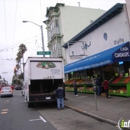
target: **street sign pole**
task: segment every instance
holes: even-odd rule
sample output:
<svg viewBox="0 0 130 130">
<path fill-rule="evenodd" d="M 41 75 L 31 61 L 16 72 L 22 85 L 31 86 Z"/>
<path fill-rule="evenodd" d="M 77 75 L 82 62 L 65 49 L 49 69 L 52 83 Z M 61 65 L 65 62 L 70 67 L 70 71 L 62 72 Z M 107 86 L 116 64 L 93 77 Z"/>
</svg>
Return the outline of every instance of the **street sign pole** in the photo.
<svg viewBox="0 0 130 130">
<path fill-rule="evenodd" d="M 98 110 L 97 107 L 97 100 L 96 89 L 96 85 L 94 85 L 94 92 L 95 102 L 96 112 Z"/>
</svg>

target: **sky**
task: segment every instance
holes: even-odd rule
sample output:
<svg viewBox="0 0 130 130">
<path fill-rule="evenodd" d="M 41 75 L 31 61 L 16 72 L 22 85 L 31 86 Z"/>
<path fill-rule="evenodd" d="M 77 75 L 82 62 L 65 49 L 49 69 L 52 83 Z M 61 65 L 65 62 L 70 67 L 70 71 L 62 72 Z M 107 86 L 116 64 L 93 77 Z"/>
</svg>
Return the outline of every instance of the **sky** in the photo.
<svg viewBox="0 0 130 130">
<path fill-rule="evenodd" d="M 42 46 L 40 25 L 43 25 L 44 43 L 45 52 L 46 51 L 48 51 L 47 44 L 47 38 L 46 25 L 42 22 L 46 20 L 46 16 L 45 18 L 47 7 L 53 6 L 53 7 L 58 3 L 64 3 L 65 5 L 74 6 L 79 6 L 79 2 L 80 3 L 80 7 L 93 8 L 99 9 L 99 8 L 107 11 L 108 10 L 117 3 L 125 3 L 125 0 L 69 0 L 71 1 L 65 0 L 0 0 L 0 52 L 0 73 L 1 77 L 8 81 L 8 84 L 12 82 L 13 71 L 16 64 L 16 60 L 15 62 L 17 51 L 18 53 L 18 48 L 21 43 L 25 44 L 27 48 L 27 51 L 24 56 L 24 61 L 26 62 L 27 57 L 39 56 L 41 55 L 37 55 L 37 51 L 42 51 Z M 22 20 L 32 21 L 27 23 L 23 23 Z M 32 23 L 31 22 L 33 22 L 39 25 L 39 26 L 36 25 Z"/>
</svg>

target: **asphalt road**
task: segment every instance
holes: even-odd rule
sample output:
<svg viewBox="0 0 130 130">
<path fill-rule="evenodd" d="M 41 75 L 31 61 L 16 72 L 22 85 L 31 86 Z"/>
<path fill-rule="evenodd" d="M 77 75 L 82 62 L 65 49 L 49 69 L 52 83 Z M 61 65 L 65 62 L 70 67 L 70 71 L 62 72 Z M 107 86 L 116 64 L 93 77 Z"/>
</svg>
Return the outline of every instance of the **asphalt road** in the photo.
<svg viewBox="0 0 130 130">
<path fill-rule="evenodd" d="M 0 112 L 1 110 L 0 119 L 0 129 L 3 130 L 99 130 L 103 129 L 108 130 L 117 130 L 119 129 L 115 127 L 105 123 L 86 116 L 79 113 L 71 109 L 67 108 L 66 108 L 63 110 L 57 110 L 56 105 L 48 104 L 44 104 L 34 105 L 36 106 L 32 108 L 28 108 L 23 96 L 21 96 L 21 90 L 14 90 L 14 97 L 9 97 L 1 98 L 0 101 Z"/>
<path fill-rule="evenodd" d="M 34 108 L 28 108 L 26 103 L 24 101 L 24 97 L 21 96 L 21 90 L 14 90 L 14 96 L 12 97 L 4 97 L 0 99 L 0 129 L 3 130 L 56 130 L 49 122 L 44 119 L 40 113 Z"/>
</svg>

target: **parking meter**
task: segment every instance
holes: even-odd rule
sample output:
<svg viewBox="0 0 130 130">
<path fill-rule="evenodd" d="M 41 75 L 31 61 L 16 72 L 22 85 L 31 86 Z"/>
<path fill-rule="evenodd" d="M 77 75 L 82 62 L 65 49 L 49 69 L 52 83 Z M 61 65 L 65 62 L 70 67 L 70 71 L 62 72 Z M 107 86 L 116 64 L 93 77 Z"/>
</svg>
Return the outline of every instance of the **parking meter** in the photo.
<svg viewBox="0 0 130 130">
<path fill-rule="evenodd" d="M 94 85 L 94 92 L 96 92 L 96 85 Z"/>
</svg>

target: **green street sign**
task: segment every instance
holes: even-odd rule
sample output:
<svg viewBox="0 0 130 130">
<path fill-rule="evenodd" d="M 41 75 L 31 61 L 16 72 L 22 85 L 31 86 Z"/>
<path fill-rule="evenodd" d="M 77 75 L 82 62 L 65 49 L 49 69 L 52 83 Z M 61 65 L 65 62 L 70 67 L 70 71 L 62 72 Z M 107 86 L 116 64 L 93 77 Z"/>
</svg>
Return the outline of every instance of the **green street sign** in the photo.
<svg viewBox="0 0 130 130">
<path fill-rule="evenodd" d="M 40 51 L 36 53 L 38 54 L 36 55 L 51 55 L 51 51 Z"/>
</svg>

